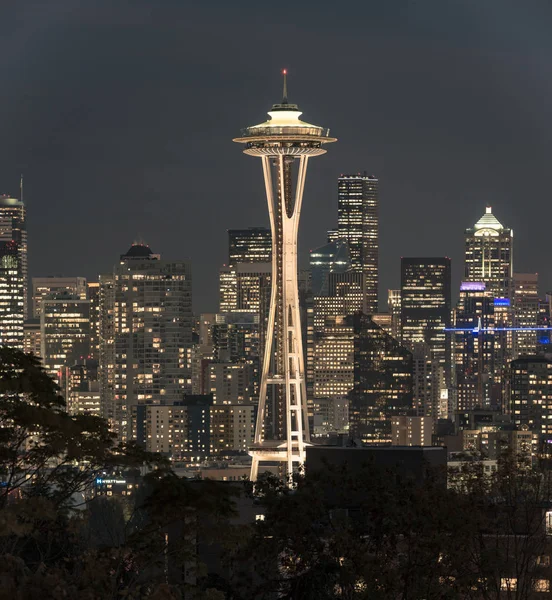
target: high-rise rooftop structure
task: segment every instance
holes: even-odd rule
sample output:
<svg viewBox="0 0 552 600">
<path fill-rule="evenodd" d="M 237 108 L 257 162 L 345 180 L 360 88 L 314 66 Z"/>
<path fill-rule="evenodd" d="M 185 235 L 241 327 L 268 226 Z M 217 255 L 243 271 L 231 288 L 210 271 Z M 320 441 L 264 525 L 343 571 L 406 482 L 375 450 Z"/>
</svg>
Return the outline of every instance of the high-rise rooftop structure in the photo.
<svg viewBox="0 0 552 600">
<path fill-rule="evenodd" d="M 230 265 L 235 265 L 241 263 L 270 263 L 272 256 L 272 245 L 271 232 L 269 229 L 261 227 L 255 227 L 244 229 L 234 229 L 228 230 L 229 242 L 229 256 L 228 260 Z"/>
<path fill-rule="evenodd" d="M 72 277 L 49 276 L 45 277 L 32 277 L 32 310 L 34 318 L 40 318 L 43 299 L 54 294 L 65 293 L 72 295 L 84 300 L 87 299 L 87 282 L 85 277 Z"/>
<path fill-rule="evenodd" d="M 464 281 L 469 282 L 484 282 L 488 293 L 497 298 L 511 298 L 512 292 L 513 260 L 513 230 L 504 227 L 492 213 L 492 208 L 488 206 L 485 213 L 474 226 L 465 232 L 465 272 Z"/>
<path fill-rule="evenodd" d="M 288 102 L 286 76 L 284 71 L 284 91 L 281 103 L 275 104 L 269 114 L 271 120 L 245 129 L 236 141 L 246 145 L 244 153 L 261 158 L 262 162 L 272 234 L 272 282 L 271 299 L 261 380 L 258 416 L 253 449 L 251 479 L 255 481 L 260 461 L 276 461 L 285 464 L 287 474 L 291 475 L 295 466 L 306 462 L 306 445 L 310 440 L 307 416 L 307 404 L 298 288 L 297 237 L 306 172 L 309 158 L 324 154 L 323 144 L 335 141 L 329 134 L 329 130 L 301 121 L 298 106 Z M 273 388 L 273 393 L 269 395 L 268 388 Z"/>
<path fill-rule="evenodd" d="M 23 284 L 23 310 L 24 320 L 28 315 L 28 251 L 27 240 L 26 209 L 25 205 L 21 199 L 17 199 L 4 195 L 0 195 L 0 242 L 14 242 L 17 246 L 17 251 L 18 267 Z"/>
<path fill-rule="evenodd" d="M 379 220 L 378 179 L 374 176 L 356 174 L 358 175 L 341 175 L 338 180 L 338 227 L 337 231 L 328 232 L 328 240 L 333 241 L 337 237 L 348 242 L 352 269 L 361 271 L 365 277 L 365 292 L 367 312 L 371 314 L 378 311 L 379 259 Z"/>
<path fill-rule="evenodd" d="M 191 266 L 187 260 L 173 261 L 163 260 L 145 244 L 134 244 L 121 257 L 112 274 L 100 276 L 100 383 L 104 415 L 122 440 L 129 438 L 132 407 L 139 405 L 166 405 L 182 400 L 183 395 L 191 390 L 190 356 L 192 343 Z"/>
</svg>

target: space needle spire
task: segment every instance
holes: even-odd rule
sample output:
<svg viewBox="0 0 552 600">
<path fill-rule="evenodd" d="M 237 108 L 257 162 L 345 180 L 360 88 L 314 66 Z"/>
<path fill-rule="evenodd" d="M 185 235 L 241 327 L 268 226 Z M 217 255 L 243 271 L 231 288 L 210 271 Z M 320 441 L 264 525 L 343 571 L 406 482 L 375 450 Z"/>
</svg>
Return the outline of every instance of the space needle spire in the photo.
<svg viewBox="0 0 552 600">
<path fill-rule="evenodd" d="M 283 69 L 283 102 L 274 105 L 269 113 L 270 120 L 242 130 L 241 136 L 232 140 L 245 145 L 244 154 L 261 158 L 272 234 L 272 268 L 270 308 L 262 368 L 259 401 L 254 443 L 250 451 L 252 458 L 251 480 L 256 481 L 261 462 L 281 463 L 288 478 L 306 460 L 306 447 L 310 441 L 307 411 L 307 401 L 297 279 L 297 237 L 308 159 L 325 153 L 324 144 L 337 141 L 329 136 L 329 130 L 300 120 L 301 113 L 297 105 L 288 103 L 287 90 L 287 70 Z"/>
</svg>

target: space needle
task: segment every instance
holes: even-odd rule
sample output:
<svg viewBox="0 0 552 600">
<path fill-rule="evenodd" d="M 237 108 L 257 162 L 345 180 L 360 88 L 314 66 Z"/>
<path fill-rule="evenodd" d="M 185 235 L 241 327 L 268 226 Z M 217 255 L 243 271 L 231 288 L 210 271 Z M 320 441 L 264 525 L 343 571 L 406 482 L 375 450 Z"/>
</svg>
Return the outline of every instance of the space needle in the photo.
<svg viewBox="0 0 552 600">
<path fill-rule="evenodd" d="M 256 481 L 261 462 L 280 463 L 289 479 L 296 468 L 305 462 L 307 446 L 310 440 L 308 420 L 305 374 L 298 294 L 297 237 L 308 159 L 325 153 L 324 144 L 337 141 L 329 136 L 329 130 L 300 120 L 301 112 L 297 105 L 287 102 L 287 71 L 283 70 L 283 97 L 281 103 L 274 104 L 269 114 L 270 120 L 242 130 L 241 136 L 232 141 L 245 144 L 244 154 L 261 158 L 272 234 L 272 271 L 270 308 L 266 334 L 254 444 L 250 451 L 252 457 L 251 480 Z"/>
</svg>

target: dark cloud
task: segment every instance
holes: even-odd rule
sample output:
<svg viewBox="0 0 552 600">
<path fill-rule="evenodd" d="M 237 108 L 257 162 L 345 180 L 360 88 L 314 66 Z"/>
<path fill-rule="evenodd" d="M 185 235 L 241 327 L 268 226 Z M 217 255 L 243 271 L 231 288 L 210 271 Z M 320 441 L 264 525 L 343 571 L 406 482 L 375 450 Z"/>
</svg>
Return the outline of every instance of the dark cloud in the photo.
<svg viewBox="0 0 552 600">
<path fill-rule="evenodd" d="M 0 111 L 0 191 L 15 192 L 21 170 L 25 176 L 29 216 L 31 273 L 38 275 L 59 273 L 92 276 L 107 271 L 132 240 L 141 237 L 165 257 L 193 259 L 195 308 L 202 311 L 216 309 L 218 265 L 225 261 L 227 228 L 267 224 L 260 164 L 230 142 L 241 127 L 262 121 L 280 92 L 279 68 L 290 69 L 290 96 L 304 111 L 304 119 L 330 127 L 339 140 L 325 156 L 310 162 L 300 240 L 305 258 L 307 249 L 322 243 L 336 219 L 336 177 L 342 172 L 368 171 L 381 177 L 381 290 L 398 285 L 400 255 L 450 255 L 457 280 L 460 276 L 464 228 L 474 223 L 490 202 L 498 218 L 516 231 L 516 270 L 540 271 L 543 291 L 552 287 L 552 276 L 548 263 L 548 225 L 552 211 L 549 200 L 548 167 L 552 146 L 552 43 L 548 30 L 552 8 L 545 0 L 522 3 L 506 0 L 349 2 L 306 1 L 293 4 L 240 1 L 183 2 L 166 0 L 18 2 L 3 10 Z"/>
</svg>

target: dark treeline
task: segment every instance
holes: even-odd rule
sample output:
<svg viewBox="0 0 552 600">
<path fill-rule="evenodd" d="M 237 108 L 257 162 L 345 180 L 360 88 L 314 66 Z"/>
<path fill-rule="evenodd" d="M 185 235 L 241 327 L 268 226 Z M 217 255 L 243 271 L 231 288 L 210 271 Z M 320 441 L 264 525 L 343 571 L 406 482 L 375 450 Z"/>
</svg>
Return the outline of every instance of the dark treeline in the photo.
<svg viewBox="0 0 552 600">
<path fill-rule="evenodd" d="M 431 600 L 448 599 L 549 598 L 552 547 L 545 527 L 550 488 L 549 472 L 531 467 L 509 454 L 501 458 L 496 472 L 487 473 L 474 463 L 444 482 L 442 473 L 431 473 L 422 481 L 415 481 L 368 464 L 355 473 L 336 467 L 298 477 L 291 489 L 273 476 L 262 477 L 253 490 L 251 484 L 185 480 L 174 475 L 167 462 L 131 444 L 117 444 L 103 419 L 68 415 L 54 383 L 45 374 L 36 358 L 2 347 L 0 359 L 0 599 L 150 599 L 244 600 L 283 598 L 298 600 L 353 599 Z M 93 496 L 94 480 L 103 472 L 137 473 L 147 471 L 132 496 Z"/>
</svg>

